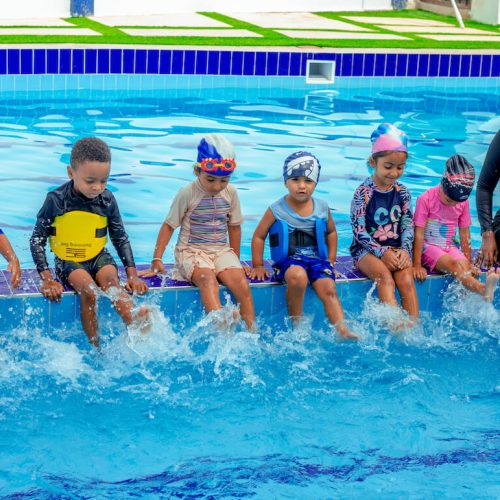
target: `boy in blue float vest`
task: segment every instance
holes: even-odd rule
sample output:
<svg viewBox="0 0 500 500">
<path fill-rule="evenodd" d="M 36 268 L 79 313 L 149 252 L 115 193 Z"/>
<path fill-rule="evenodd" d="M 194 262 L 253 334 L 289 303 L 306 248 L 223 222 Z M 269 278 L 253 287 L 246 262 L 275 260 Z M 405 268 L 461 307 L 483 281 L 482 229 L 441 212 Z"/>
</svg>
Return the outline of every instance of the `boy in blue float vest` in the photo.
<svg viewBox="0 0 500 500">
<path fill-rule="evenodd" d="M 358 340 L 357 336 L 349 330 L 344 321 L 344 313 L 336 291 L 334 264 L 337 251 L 337 232 L 326 201 L 311 197 L 318 182 L 321 167 L 316 157 L 307 152 L 299 151 L 288 156 L 285 161 L 283 175 L 288 194 L 272 204 L 266 211 L 255 231 L 252 240 L 252 278 L 263 280 L 268 274 L 263 265 L 263 255 L 265 240 L 269 232 L 272 256 L 277 280 L 287 282 L 286 296 L 289 315 L 295 323 L 302 317 L 305 289 L 309 282 L 324 305 L 326 315 L 343 339 Z"/>
</svg>

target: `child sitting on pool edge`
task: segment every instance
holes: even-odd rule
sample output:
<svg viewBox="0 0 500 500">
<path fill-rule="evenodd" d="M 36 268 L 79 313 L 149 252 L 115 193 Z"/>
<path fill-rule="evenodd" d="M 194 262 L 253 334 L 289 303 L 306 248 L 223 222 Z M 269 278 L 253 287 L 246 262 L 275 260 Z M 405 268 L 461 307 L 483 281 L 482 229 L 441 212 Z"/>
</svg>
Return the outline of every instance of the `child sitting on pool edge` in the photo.
<svg viewBox="0 0 500 500">
<path fill-rule="evenodd" d="M 63 290 L 61 283 L 53 278 L 48 266 L 45 250 L 46 242 L 50 237 L 50 246 L 55 255 L 55 272 L 60 281 L 73 287 L 80 297 L 81 320 L 83 328 L 90 342 L 95 346 L 99 346 L 98 328 L 96 312 L 97 286 L 108 293 L 114 307 L 128 326 L 137 321 L 144 324 L 150 312 L 142 306 L 136 313 L 127 291 L 142 294 L 148 290 L 147 285 L 138 278 L 131 248 L 115 198 L 106 187 L 110 172 L 111 153 L 107 144 L 98 138 L 90 137 L 77 141 L 72 148 L 70 162 L 67 168 L 70 181 L 48 193 L 45 201 L 39 212 L 30 242 L 32 256 L 42 280 L 41 293 L 52 301 L 59 301 Z M 107 231 L 126 269 L 127 276 L 126 291 L 120 284 L 116 263 L 105 247 Z"/>
<path fill-rule="evenodd" d="M 7 237 L 4 233 L 2 229 L 0 229 L 0 252 L 7 262 L 8 262 L 7 271 L 11 273 L 11 278 L 10 283 L 12 288 L 15 289 L 18 287 L 21 277 L 21 271 L 19 261 Z"/>
<path fill-rule="evenodd" d="M 286 295 L 289 315 L 295 323 L 302 317 L 304 297 L 307 286 L 309 282 L 324 305 L 325 313 L 342 339 L 357 340 L 358 336 L 350 331 L 344 321 L 344 313 L 336 291 L 334 265 L 337 249 L 337 232 L 327 203 L 323 200 L 311 197 L 318 183 L 321 166 L 316 157 L 307 152 L 299 151 L 288 156 L 284 162 L 283 177 L 288 193 L 270 206 L 257 226 L 252 239 L 252 278 L 263 280 L 268 274 L 263 264 L 263 255 L 265 240 L 271 228 L 276 221 L 287 224 L 282 231 L 287 231 L 288 239 L 285 235 L 282 241 L 288 240 L 288 247 L 282 249 L 282 254 L 274 264 L 277 280 L 287 282 Z M 318 241 L 316 229 L 318 222 L 324 221 L 326 228 L 326 248 L 324 241 Z M 325 238 L 325 231 L 321 230 L 319 238 Z"/>
<path fill-rule="evenodd" d="M 470 227 L 472 223 L 471 219 L 468 199 L 473 189 L 475 174 L 473 166 L 461 155 L 454 155 L 447 160 L 444 173 L 439 185 L 429 189 L 418 197 L 414 216 L 415 234 L 413 264 L 415 278 L 421 281 L 425 281 L 427 274 L 426 267 L 430 271 L 436 270 L 442 273 L 450 273 L 465 287 L 469 290 L 479 294 L 487 301 L 491 302 L 500 276 L 500 269 L 490 269 L 486 279 L 486 284 L 479 281 L 476 277 L 479 272 L 472 264 L 472 255 L 470 241 Z M 458 226 L 461 251 L 455 244 L 453 240 Z"/>
<path fill-rule="evenodd" d="M 140 272 L 140 276 L 151 276 L 165 273 L 162 257 L 175 229 L 180 226 L 180 231 L 175 249 L 175 266 L 173 274 L 174 279 L 189 281 L 199 288 L 202 303 L 207 312 L 222 309 L 219 293 L 219 282 L 226 286 L 233 294 L 240 307 L 240 315 L 250 330 L 254 330 L 254 311 L 253 300 L 246 276 L 240 261 L 241 225 L 243 221 L 237 189 L 229 182 L 236 166 L 234 146 L 221 134 L 205 134 L 198 145 L 197 160 L 194 164 L 194 173 L 197 179 L 179 190 L 160 229 L 149 271 Z"/>
<path fill-rule="evenodd" d="M 364 181 L 355 191 L 351 206 L 351 223 L 353 231 L 353 239 L 350 250 L 355 266 L 364 274 L 376 283 L 379 300 L 383 303 L 396 307 L 398 305 L 395 294 L 395 287 L 399 290 L 403 306 L 411 318 L 419 318 L 418 300 L 412 270 L 413 225 L 410 193 L 404 185 L 398 182 L 404 171 L 408 155 L 406 134 L 389 123 L 380 125 L 371 135 L 372 149 L 369 164 L 373 169 L 373 174 Z M 405 325 L 398 320 L 392 327 L 398 331 Z"/>
</svg>

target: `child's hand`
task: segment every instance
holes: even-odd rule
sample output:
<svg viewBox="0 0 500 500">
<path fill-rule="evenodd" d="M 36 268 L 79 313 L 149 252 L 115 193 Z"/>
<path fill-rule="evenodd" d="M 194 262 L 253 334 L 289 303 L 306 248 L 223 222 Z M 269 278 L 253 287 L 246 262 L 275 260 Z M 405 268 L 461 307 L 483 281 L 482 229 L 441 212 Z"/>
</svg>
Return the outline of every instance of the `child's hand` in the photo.
<svg viewBox="0 0 500 500">
<path fill-rule="evenodd" d="M 407 251 L 402 249 L 398 249 L 396 252 L 399 262 L 399 270 L 402 270 L 412 266 L 412 261 L 410 256 Z"/>
<path fill-rule="evenodd" d="M 414 266 L 413 269 L 413 274 L 414 278 L 421 282 L 425 281 L 425 280 L 427 276 L 427 272 L 425 268 L 421 266 Z"/>
<path fill-rule="evenodd" d="M 395 271 L 399 270 L 399 257 L 397 253 L 391 248 L 390 248 L 382 255 L 381 259 L 382 261 L 387 267 L 390 271 Z"/>
<path fill-rule="evenodd" d="M 57 281 L 52 278 L 47 278 L 42 280 L 41 292 L 45 297 L 52 301 L 60 302 L 61 295 L 64 290 L 60 282 Z"/>
<path fill-rule="evenodd" d="M 148 291 L 148 287 L 145 282 L 141 280 L 138 276 L 132 276 L 127 279 L 125 286 L 126 290 L 131 293 L 137 293 L 138 295 L 142 295 L 146 293 Z"/>
<path fill-rule="evenodd" d="M 258 266 L 254 267 L 249 276 L 252 279 L 259 280 L 257 281 L 262 281 L 266 278 L 270 276 L 270 273 L 266 270 L 264 266 Z"/>
<path fill-rule="evenodd" d="M 150 269 L 139 271 L 138 276 L 143 277 L 151 277 L 155 276 L 159 274 L 165 274 L 165 269 L 164 265 L 162 261 L 157 259 L 155 259 L 151 262 Z"/>
<path fill-rule="evenodd" d="M 19 261 L 16 256 L 14 259 L 10 260 L 10 261 L 7 267 L 7 271 L 11 273 L 11 285 L 13 289 L 16 289 L 19 285 L 21 277 L 21 270 L 19 262 Z"/>
</svg>

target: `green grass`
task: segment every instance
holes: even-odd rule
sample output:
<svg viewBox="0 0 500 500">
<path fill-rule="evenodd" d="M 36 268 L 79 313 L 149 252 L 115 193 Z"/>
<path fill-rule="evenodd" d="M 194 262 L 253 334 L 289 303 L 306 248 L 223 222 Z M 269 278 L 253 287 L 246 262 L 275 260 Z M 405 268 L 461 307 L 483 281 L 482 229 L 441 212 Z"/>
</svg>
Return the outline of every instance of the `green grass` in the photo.
<svg viewBox="0 0 500 500">
<path fill-rule="evenodd" d="M 431 49 L 466 49 L 470 50 L 493 49 L 500 49 L 500 42 L 436 41 L 422 38 L 415 34 L 407 33 L 402 34 L 409 40 L 341 40 L 290 38 L 270 29 L 260 27 L 214 12 L 203 12 L 206 16 L 225 23 L 236 29 L 245 29 L 260 34 L 261 38 L 222 38 L 196 36 L 197 28 L 192 28 L 192 35 L 184 37 L 129 36 L 118 28 L 107 26 L 86 18 L 71 18 L 65 19 L 76 26 L 88 28 L 100 33 L 102 36 L 78 36 L 56 35 L 45 36 L 35 35 L 0 35 L 0 44 L 55 44 L 59 43 L 78 44 L 166 45 L 189 46 L 229 46 L 233 47 L 252 46 L 308 47 L 343 48 L 368 48 Z M 456 18 L 419 10 L 403 10 L 401 11 L 342 12 L 322 12 L 317 14 L 330 19 L 345 21 L 344 16 L 376 17 L 404 17 L 443 21 L 457 26 Z M 472 21 L 464 21 L 465 26 L 491 32 L 495 31 L 500 34 L 499 28 Z M 394 33 L 393 31 L 364 23 L 348 21 L 353 24 L 371 29 L 375 32 L 384 33 Z"/>
</svg>

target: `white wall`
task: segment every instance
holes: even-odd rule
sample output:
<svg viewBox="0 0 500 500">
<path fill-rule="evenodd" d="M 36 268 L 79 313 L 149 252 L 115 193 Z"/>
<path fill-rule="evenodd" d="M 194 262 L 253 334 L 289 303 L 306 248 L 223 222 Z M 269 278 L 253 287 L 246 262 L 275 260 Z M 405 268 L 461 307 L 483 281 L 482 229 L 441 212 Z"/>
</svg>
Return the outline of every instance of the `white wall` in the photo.
<svg viewBox="0 0 500 500">
<path fill-rule="evenodd" d="M 488 24 L 496 25 L 500 24 L 500 0 L 474 0 L 471 5 L 471 19 Z"/>
<path fill-rule="evenodd" d="M 70 17 L 70 0 L 0 0 L 0 18 L 33 18 Z"/>
</svg>

